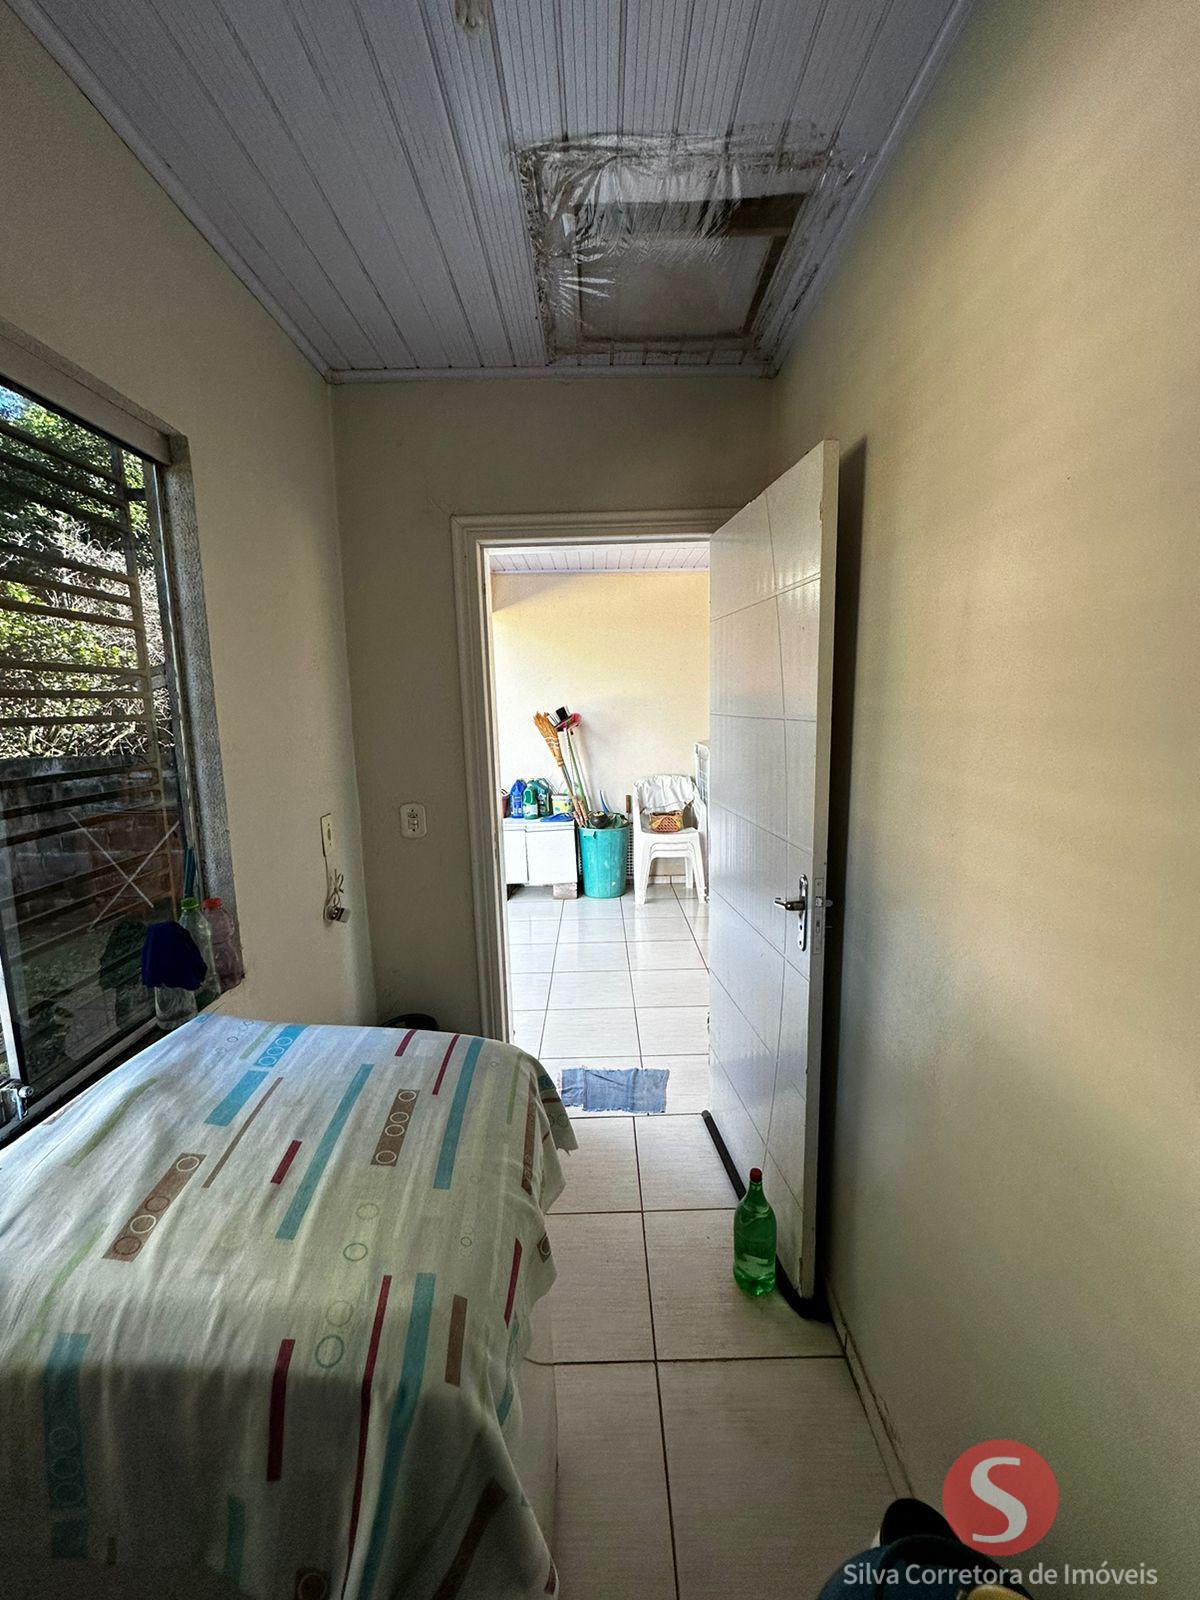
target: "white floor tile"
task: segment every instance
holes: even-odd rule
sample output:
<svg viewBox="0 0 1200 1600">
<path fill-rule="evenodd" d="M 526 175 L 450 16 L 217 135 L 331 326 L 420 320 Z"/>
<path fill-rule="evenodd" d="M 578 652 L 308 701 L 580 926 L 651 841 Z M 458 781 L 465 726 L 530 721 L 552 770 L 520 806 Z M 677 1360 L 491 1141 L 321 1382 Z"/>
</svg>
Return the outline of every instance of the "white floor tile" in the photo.
<svg viewBox="0 0 1200 1600">
<path fill-rule="evenodd" d="M 567 1187 L 552 1209 L 556 1213 L 640 1212 L 640 1191 L 632 1117 L 609 1117 L 581 1123 L 575 1131 L 579 1148 L 560 1157 Z"/>
<path fill-rule="evenodd" d="M 674 1007 L 709 1006 L 709 974 L 703 967 L 695 970 L 639 970 L 633 974 L 633 990 L 634 1002 L 637 1007 Z"/>
<path fill-rule="evenodd" d="M 562 903 L 551 900 L 530 899 L 509 901 L 506 909 L 509 922 L 533 919 L 555 921 L 561 919 Z"/>
<path fill-rule="evenodd" d="M 647 1069 L 664 1069 L 668 1070 L 666 1114 L 697 1114 L 708 1109 L 710 1105 L 710 1071 L 709 1058 L 704 1055 L 692 1056 L 643 1056 L 641 1065 Z"/>
<path fill-rule="evenodd" d="M 653 1347 L 641 1217 L 636 1214 L 578 1215 L 554 1213 L 550 1221 L 550 1238 L 558 1275 L 553 1292 L 554 1340 L 556 1359 L 561 1362 L 646 1360 L 652 1357 Z"/>
<path fill-rule="evenodd" d="M 652 1007 L 639 1012 L 638 1023 L 641 1051 L 646 1054 L 706 1054 L 708 1049 L 708 1009 L 706 1005 L 688 1007 Z"/>
<path fill-rule="evenodd" d="M 600 1007 L 628 1007 L 634 1003 L 630 977 L 627 971 L 600 970 L 587 972 L 556 972 L 550 989 L 549 1006 L 551 1010 L 574 1009 L 592 1009 Z"/>
<path fill-rule="evenodd" d="M 666 882 L 659 882 L 652 880 L 646 888 L 646 904 L 651 905 L 667 904 L 671 905 L 678 904 L 672 883 Z M 619 904 L 631 908 L 637 904 L 636 890 L 631 886 L 622 895 Z"/>
<path fill-rule="evenodd" d="M 558 926 L 560 946 L 571 944 L 600 943 L 611 943 L 616 941 L 619 924 L 608 918 L 562 920 Z"/>
<path fill-rule="evenodd" d="M 525 1010 L 546 1009 L 551 983 L 551 973 L 514 973 L 509 978 L 510 1005 L 513 1010 Z"/>
<path fill-rule="evenodd" d="M 552 949 L 559 940 L 559 923 L 545 918 L 523 918 L 509 921 L 507 927 L 509 945 L 513 947 L 520 945 L 549 945 Z"/>
<path fill-rule="evenodd" d="M 546 1025 L 540 1048 L 550 1057 L 577 1057 L 592 1054 L 600 1056 L 639 1055 L 640 1049 L 633 1008 L 598 1008 L 546 1012 Z"/>
<path fill-rule="evenodd" d="M 685 918 L 668 913 L 658 917 L 627 916 L 625 920 L 625 936 L 628 943 L 667 940 L 679 942 L 691 937 L 690 927 Z"/>
<path fill-rule="evenodd" d="M 741 1291 L 732 1278 L 732 1212 L 725 1210 L 658 1212 L 646 1215 L 645 1226 L 657 1352 L 660 1360 L 784 1356 L 840 1356 L 841 1351 L 831 1325 L 804 1319 L 795 1314 L 777 1292 L 755 1300 Z"/>
<path fill-rule="evenodd" d="M 558 973 L 613 971 L 625 972 L 630 964 L 623 935 L 620 940 L 591 943 L 561 943 L 557 951 L 554 970 Z"/>
<path fill-rule="evenodd" d="M 628 963 L 633 970 L 699 969 L 704 967 L 704 958 L 691 937 L 684 940 L 672 940 L 633 942 L 628 945 Z"/>
<path fill-rule="evenodd" d="M 759 1600 L 766 1595 L 815 1595 L 848 1555 L 869 1546 L 892 1492 L 845 1364 L 836 1360 L 736 1361 L 665 1363 L 659 1368 L 678 1564 L 680 1600 Z"/>
<path fill-rule="evenodd" d="M 612 920 L 620 920 L 622 915 L 620 899 L 595 899 L 582 896 L 575 900 L 562 902 L 564 919 L 596 918 Z"/>
<path fill-rule="evenodd" d="M 645 1211 L 735 1208 L 737 1198 L 703 1121 L 700 1115 L 634 1119 L 643 1205 Z"/>
<path fill-rule="evenodd" d="M 510 942 L 507 954 L 509 972 L 513 975 L 520 975 L 532 973 L 551 973 L 554 966 L 554 944 L 519 944 Z"/>
<path fill-rule="evenodd" d="M 514 1010 L 510 1012 L 510 1042 L 529 1054 L 536 1056 L 540 1053 L 544 1017 L 546 1013 L 541 1009 L 524 1011 Z"/>
<path fill-rule="evenodd" d="M 563 1594 L 573 1600 L 612 1600 L 635 1595 L 641 1600 L 675 1600 L 669 1514 L 661 1442 L 656 1379 L 652 1364 L 615 1364 L 590 1366 L 559 1365 L 555 1373 L 558 1396 L 558 1480 L 554 1552 Z"/>
<path fill-rule="evenodd" d="M 686 923 L 688 919 L 678 902 L 673 899 L 661 902 L 647 901 L 643 906 L 628 902 L 624 907 L 624 917 L 627 924 L 635 922 L 671 921 L 677 923 Z"/>
</svg>

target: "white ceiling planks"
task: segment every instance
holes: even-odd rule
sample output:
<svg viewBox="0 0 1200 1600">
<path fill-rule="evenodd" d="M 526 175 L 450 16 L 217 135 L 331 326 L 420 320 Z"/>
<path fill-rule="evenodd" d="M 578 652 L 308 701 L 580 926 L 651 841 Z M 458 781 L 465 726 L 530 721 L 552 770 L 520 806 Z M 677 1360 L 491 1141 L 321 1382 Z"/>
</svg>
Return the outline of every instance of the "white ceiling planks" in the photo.
<svg viewBox="0 0 1200 1600">
<path fill-rule="evenodd" d="M 893 145 L 965 14 L 969 0 L 493 0 L 490 24 L 469 35 L 454 22 L 451 0 L 47 0 L 10 1 L 207 237 L 320 369 L 337 380 L 511 371 L 770 370 L 779 362 L 846 223 L 877 177 L 877 154 Z M 755 357 L 740 350 L 625 348 L 548 365 L 526 214 L 513 154 L 527 145 L 613 134 L 737 136 L 832 153 L 831 175 L 799 222 L 760 309 Z"/>
<path fill-rule="evenodd" d="M 502 574 L 639 572 L 653 571 L 664 572 L 706 571 L 709 566 L 709 541 L 703 540 L 654 541 L 649 539 L 635 542 L 592 544 L 555 544 L 494 549 L 488 554 L 491 572 Z"/>
</svg>

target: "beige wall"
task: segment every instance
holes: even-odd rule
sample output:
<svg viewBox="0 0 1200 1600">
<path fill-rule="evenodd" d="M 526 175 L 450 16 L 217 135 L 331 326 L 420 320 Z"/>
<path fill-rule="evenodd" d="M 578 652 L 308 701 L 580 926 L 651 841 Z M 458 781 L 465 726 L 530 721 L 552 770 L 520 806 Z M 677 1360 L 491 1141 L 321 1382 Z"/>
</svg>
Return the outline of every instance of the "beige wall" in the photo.
<svg viewBox="0 0 1200 1600">
<path fill-rule="evenodd" d="M 496 575 L 493 579 L 493 641 L 497 737 L 501 779 L 506 788 L 517 777 L 545 777 L 562 788 L 561 776 L 533 722 L 534 712 L 566 705 L 582 714 L 581 742 L 593 804 L 602 788 L 611 807 L 622 808 L 637 779 L 661 772 L 692 773 L 694 742 L 708 737 L 708 572 L 647 572 L 631 573 Z"/>
<path fill-rule="evenodd" d="M 249 976 L 233 1003 L 247 1014 L 303 1020 L 353 1020 L 373 1014 L 373 989 L 363 892 L 341 595 L 328 390 L 325 385 L 22 25 L 0 4 L 0 80 L 4 149 L 0 167 L 0 314 L 187 436 L 190 441 L 237 891 Z M 354 915 L 345 927 L 324 924 L 319 817 L 334 812 Z"/>
<path fill-rule="evenodd" d="M 345 585 L 366 871 L 381 1012 L 397 1004 L 431 1011 L 456 1028 L 477 1027 L 476 975 L 450 531 L 451 514 L 684 509 L 738 505 L 762 487 L 766 469 L 769 384 L 761 380 L 681 379 L 439 381 L 346 387 L 333 395 Z M 407 842 L 399 834 L 398 806 L 406 800 L 424 800 L 430 809 L 427 839 Z"/>
<path fill-rule="evenodd" d="M 847 602 L 859 575 L 832 1252 L 833 1286 L 922 1493 L 936 1498 L 946 1467 L 967 1444 L 998 1435 L 1035 1444 L 1058 1472 L 1063 1509 L 1044 1553 L 1160 1566 L 1164 1595 L 1192 1588 L 1188 1502 L 1200 1477 L 1197 1369 L 1199 1115 L 1196 1018 L 1200 840 L 1197 685 L 1200 584 L 1200 183 L 1200 12 L 1192 3 L 992 0 L 976 13 L 776 386 L 775 472 L 825 434 L 843 443 L 842 580 Z"/>
</svg>

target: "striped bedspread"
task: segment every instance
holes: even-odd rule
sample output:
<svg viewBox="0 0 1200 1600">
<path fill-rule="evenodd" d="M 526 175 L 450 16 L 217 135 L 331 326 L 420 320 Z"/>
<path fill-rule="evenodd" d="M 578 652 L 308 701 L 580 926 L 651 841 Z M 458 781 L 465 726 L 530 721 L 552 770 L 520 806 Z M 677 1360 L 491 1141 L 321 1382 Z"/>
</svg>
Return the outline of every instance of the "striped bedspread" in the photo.
<svg viewBox="0 0 1200 1600">
<path fill-rule="evenodd" d="M 550 1555 L 509 1456 L 521 1412 L 515 1377 L 527 1344 L 530 1310 L 555 1277 L 543 1214 L 563 1187 L 557 1151 L 576 1146 L 562 1103 L 535 1061 L 512 1047 L 477 1038 L 359 1028 L 286 1026 L 207 1015 L 157 1043 L 0 1153 L 0 1556 L 84 1557 L 108 1565 L 209 1567 L 260 1600 L 542 1596 L 558 1589 Z"/>
</svg>

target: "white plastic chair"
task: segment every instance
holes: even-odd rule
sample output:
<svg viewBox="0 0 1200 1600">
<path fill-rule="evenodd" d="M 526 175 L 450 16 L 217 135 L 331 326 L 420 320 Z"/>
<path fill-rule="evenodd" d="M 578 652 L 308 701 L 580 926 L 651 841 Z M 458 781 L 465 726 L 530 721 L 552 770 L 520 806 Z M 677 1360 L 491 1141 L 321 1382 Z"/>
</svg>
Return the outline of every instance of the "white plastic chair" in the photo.
<svg viewBox="0 0 1200 1600">
<path fill-rule="evenodd" d="M 645 904 L 652 863 L 656 860 L 672 859 L 684 861 L 686 884 L 689 890 L 694 886 L 702 900 L 708 899 L 700 833 L 695 817 L 696 787 L 692 777 L 676 774 L 665 774 L 642 779 L 635 785 L 633 843 L 635 904 Z M 651 831 L 648 816 L 649 812 L 678 810 L 685 812 L 685 826 L 676 833 L 659 834 Z"/>
</svg>

